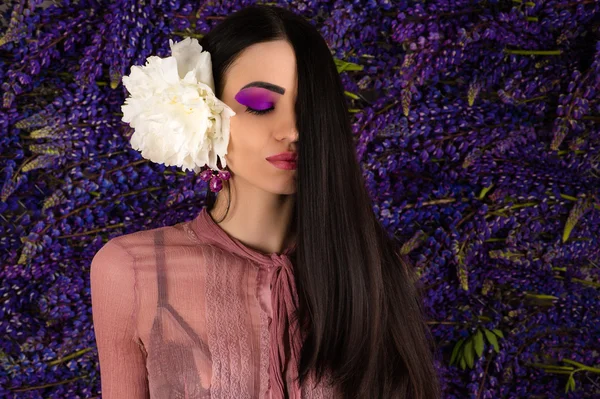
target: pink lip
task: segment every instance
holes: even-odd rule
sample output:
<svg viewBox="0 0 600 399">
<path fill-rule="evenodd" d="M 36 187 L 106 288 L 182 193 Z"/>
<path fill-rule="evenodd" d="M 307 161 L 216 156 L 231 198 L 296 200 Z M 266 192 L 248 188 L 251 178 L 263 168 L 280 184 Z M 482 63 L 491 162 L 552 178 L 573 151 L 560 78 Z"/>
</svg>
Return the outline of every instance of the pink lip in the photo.
<svg viewBox="0 0 600 399">
<path fill-rule="evenodd" d="M 295 170 L 297 167 L 297 163 L 294 161 L 268 161 L 270 162 L 276 167 L 280 169 L 289 170 Z"/>
<path fill-rule="evenodd" d="M 266 159 L 269 161 L 297 161 L 297 153 L 291 152 L 282 152 L 282 153 L 267 157 Z"/>
</svg>

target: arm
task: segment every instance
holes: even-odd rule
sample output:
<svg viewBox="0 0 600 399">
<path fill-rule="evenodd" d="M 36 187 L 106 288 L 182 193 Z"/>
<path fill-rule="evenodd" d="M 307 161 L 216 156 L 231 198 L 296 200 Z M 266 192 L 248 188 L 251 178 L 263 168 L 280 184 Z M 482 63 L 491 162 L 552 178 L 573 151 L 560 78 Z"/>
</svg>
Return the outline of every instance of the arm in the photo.
<svg viewBox="0 0 600 399">
<path fill-rule="evenodd" d="M 133 259 L 128 252 L 112 239 L 108 242 L 95 254 L 91 264 L 90 275 L 92 310 L 93 322 L 101 372 L 101 389 L 103 399 L 144 399 L 149 398 L 145 359 L 145 354 L 137 342 L 137 331 L 135 323 L 135 307 L 136 303 L 134 265 Z"/>
</svg>

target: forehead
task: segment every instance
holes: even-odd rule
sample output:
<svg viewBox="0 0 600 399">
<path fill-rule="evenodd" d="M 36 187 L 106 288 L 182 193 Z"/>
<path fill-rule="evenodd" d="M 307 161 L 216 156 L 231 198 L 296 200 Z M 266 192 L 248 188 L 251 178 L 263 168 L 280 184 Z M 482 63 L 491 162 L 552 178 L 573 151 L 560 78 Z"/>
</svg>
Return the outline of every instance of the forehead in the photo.
<svg viewBox="0 0 600 399">
<path fill-rule="evenodd" d="M 286 94 L 296 92 L 297 76 L 295 54 L 290 44 L 284 40 L 277 40 L 277 41 L 258 43 L 248 47 L 241 53 L 231 66 L 227 72 L 226 85 L 231 90 L 238 91 L 246 84 L 253 81 L 264 81 L 278 85 L 286 89 Z"/>
</svg>

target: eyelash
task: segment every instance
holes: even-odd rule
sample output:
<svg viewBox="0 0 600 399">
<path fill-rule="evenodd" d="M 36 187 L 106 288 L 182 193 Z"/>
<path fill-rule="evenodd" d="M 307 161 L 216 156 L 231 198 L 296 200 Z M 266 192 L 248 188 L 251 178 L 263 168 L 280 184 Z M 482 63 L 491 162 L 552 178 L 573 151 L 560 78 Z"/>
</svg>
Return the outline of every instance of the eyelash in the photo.
<svg viewBox="0 0 600 399">
<path fill-rule="evenodd" d="M 249 107 L 247 107 L 246 110 L 246 112 L 257 115 L 263 115 L 272 111 L 273 109 L 274 111 L 274 107 L 271 107 L 267 109 L 261 110 L 256 110 Z"/>
</svg>

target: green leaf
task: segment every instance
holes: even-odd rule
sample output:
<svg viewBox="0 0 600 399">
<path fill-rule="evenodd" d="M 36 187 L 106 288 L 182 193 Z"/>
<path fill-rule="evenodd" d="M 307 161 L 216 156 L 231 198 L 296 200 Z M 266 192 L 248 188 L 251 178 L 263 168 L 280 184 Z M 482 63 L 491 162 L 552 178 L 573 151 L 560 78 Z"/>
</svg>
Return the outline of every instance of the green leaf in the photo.
<svg viewBox="0 0 600 399">
<path fill-rule="evenodd" d="M 356 100 L 360 99 L 361 98 L 357 95 L 353 93 L 348 91 L 344 91 L 344 94 L 349 97 Z"/>
<path fill-rule="evenodd" d="M 487 193 L 494 185 L 495 184 L 492 184 L 488 187 L 484 187 L 480 192 L 478 199 L 483 199 Z"/>
<path fill-rule="evenodd" d="M 569 364 L 580 367 L 581 368 L 586 368 L 588 367 L 584 364 L 568 359 L 562 359 L 563 362 Z"/>
<path fill-rule="evenodd" d="M 565 393 L 567 393 L 570 391 L 568 390 L 574 391 L 576 387 L 575 385 L 575 381 L 572 374 L 570 374 L 565 389 Z"/>
<path fill-rule="evenodd" d="M 484 332 L 486 337 L 488 341 L 494 348 L 494 349 L 497 353 L 499 352 L 499 348 L 496 335 L 489 330 L 488 329 L 484 329 Z"/>
<path fill-rule="evenodd" d="M 575 370 L 573 367 L 569 366 L 561 366 L 549 364 L 537 363 L 533 362 L 535 363 L 531 363 L 531 366 L 534 367 L 540 368 L 546 371 L 552 372 L 563 371 L 569 373 L 574 370 Z"/>
<path fill-rule="evenodd" d="M 475 353 L 476 351 L 478 357 L 481 357 L 485 346 L 482 331 L 478 329 L 474 337 L 474 345 Z"/>
<path fill-rule="evenodd" d="M 560 299 L 557 297 L 552 295 L 542 294 L 525 293 L 526 297 L 528 297 L 543 300 L 553 300 Z"/>
<path fill-rule="evenodd" d="M 466 357 L 462 356 L 460 358 L 460 365 L 462 370 L 464 370 L 466 367 L 465 358 Z"/>
<path fill-rule="evenodd" d="M 463 350 L 463 354 L 467 364 L 471 369 L 473 367 L 474 359 L 473 340 L 469 339 L 466 343 Z"/>
<path fill-rule="evenodd" d="M 497 329 L 493 329 L 492 332 L 496 335 L 502 338 L 504 338 L 504 336 L 501 330 Z"/>
<path fill-rule="evenodd" d="M 334 62 L 335 62 L 338 73 L 341 73 L 347 71 L 360 71 L 364 69 L 364 66 L 354 63 L 341 60 L 337 58 L 334 58 Z"/>
<path fill-rule="evenodd" d="M 573 207 L 570 212 L 565 225 L 562 238 L 563 243 L 567 241 L 572 231 L 582 217 L 593 207 L 593 203 L 591 198 L 576 198 L 577 202 Z"/>
<path fill-rule="evenodd" d="M 459 351 L 462 346 L 462 345 L 465 340 L 465 338 L 461 338 L 455 345 L 453 349 L 450 361 L 450 365 L 454 364 L 458 359 Z"/>
</svg>

